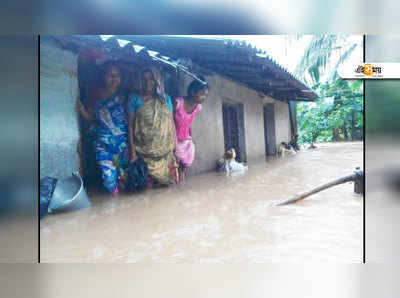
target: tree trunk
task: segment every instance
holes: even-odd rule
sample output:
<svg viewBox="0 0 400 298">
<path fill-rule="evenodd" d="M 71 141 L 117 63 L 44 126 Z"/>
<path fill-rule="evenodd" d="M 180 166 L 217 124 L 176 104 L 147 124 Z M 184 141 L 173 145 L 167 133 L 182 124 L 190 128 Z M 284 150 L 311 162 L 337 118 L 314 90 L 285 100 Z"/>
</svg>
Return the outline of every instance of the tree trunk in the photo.
<svg viewBox="0 0 400 298">
<path fill-rule="evenodd" d="M 351 114 L 351 138 L 353 142 L 356 138 L 355 133 L 356 135 L 355 122 L 355 118 L 354 111 L 352 111 Z"/>
<path fill-rule="evenodd" d="M 333 131 L 333 137 L 335 142 L 339 142 L 341 140 L 339 134 L 339 130 L 336 128 L 334 128 Z"/>
<path fill-rule="evenodd" d="M 346 127 L 346 122 L 344 122 L 342 129 L 342 130 L 345 140 L 349 140 L 349 138 Z"/>
</svg>

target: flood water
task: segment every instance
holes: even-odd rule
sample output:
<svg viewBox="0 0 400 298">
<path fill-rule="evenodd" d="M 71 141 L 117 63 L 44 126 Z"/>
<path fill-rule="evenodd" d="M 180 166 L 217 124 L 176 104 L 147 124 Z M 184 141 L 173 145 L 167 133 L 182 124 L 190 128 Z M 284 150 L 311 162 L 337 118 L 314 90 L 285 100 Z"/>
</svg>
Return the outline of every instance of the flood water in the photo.
<svg viewBox="0 0 400 298">
<path fill-rule="evenodd" d="M 353 193 L 353 183 L 346 183 L 323 191 L 293 205 L 277 207 L 271 207 L 271 203 L 307 191 L 319 185 L 352 173 L 355 167 L 363 165 L 363 143 L 352 143 L 320 144 L 317 149 L 303 151 L 294 156 L 249 165 L 247 173 L 228 176 L 220 173 L 210 173 L 189 177 L 184 185 L 171 188 L 149 190 L 142 193 L 111 198 L 107 196 L 92 196 L 93 204 L 90 208 L 74 212 L 47 216 L 40 223 L 41 262 L 170 262 L 223 263 L 251 262 L 314 261 L 329 260 L 343 262 L 362 262 L 363 236 L 363 197 Z"/>
</svg>

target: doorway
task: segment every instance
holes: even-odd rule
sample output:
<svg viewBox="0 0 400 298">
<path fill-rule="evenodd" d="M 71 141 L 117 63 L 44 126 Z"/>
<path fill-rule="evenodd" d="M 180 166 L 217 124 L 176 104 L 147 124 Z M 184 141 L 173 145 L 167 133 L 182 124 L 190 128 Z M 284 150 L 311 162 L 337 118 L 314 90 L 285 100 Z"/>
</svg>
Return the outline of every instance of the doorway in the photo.
<svg viewBox="0 0 400 298">
<path fill-rule="evenodd" d="M 225 151 L 234 148 L 236 152 L 236 160 L 239 162 L 247 162 L 247 157 L 245 145 L 244 122 L 244 113 L 243 104 L 237 103 L 232 103 L 224 102 L 222 105 L 223 119 L 224 137 L 224 141 Z"/>
</svg>

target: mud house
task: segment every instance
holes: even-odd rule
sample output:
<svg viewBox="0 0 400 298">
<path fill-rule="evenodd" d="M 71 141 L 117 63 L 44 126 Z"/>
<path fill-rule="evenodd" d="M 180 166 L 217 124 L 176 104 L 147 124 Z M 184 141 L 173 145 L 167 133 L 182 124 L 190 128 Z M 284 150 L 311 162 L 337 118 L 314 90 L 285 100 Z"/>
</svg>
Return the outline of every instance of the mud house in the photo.
<svg viewBox="0 0 400 298">
<path fill-rule="evenodd" d="M 289 141 L 297 129 L 295 106 L 296 101 L 313 101 L 317 95 L 283 68 L 269 58 L 267 54 L 243 43 L 220 39 L 209 39 L 167 36 L 71 36 L 40 36 L 40 176 L 53 176 L 59 178 L 67 176 L 73 171 L 79 169 L 84 177 L 88 177 L 94 172 L 90 158 L 90 145 L 85 139 L 85 125 L 75 112 L 76 99 L 79 92 L 84 102 L 87 86 L 96 79 L 96 70 L 99 64 L 108 59 L 118 60 L 123 67 L 125 88 L 131 88 L 135 83 L 135 75 L 142 66 L 149 63 L 156 64 L 162 71 L 167 92 L 172 96 L 185 95 L 188 84 L 200 75 L 205 77 L 210 86 L 209 98 L 191 128 L 196 145 L 196 160 L 190 171 L 190 175 L 213 170 L 216 162 L 227 148 L 235 148 L 238 153 L 237 160 L 250 163 L 265 159 L 269 155 L 275 155 L 280 142 Z"/>
</svg>

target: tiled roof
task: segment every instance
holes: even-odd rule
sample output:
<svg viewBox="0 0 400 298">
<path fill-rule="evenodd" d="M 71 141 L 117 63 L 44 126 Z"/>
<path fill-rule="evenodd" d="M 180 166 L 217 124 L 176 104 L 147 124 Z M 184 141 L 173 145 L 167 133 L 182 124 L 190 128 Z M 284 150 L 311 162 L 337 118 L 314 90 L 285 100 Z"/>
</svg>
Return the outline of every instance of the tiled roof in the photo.
<svg viewBox="0 0 400 298">
<path fill-rule="evenodd" d="M 267 53 L 253 47 L 249 43 L 218 38 L 202 38 L 175 36 L 139 35 L 102 36 L 95 35 L 71 35 L 67 36 L 55 36 L 61 41 L 67 44 L 82 45 L 86 47 L 101 48 L 105 53 L 105 57 L 110 56 L 114 57 L 157 61 L 171 67 L 185 72 L 195 78 L 200 80 L 192 70 L 190 63 L 180 58 L 189 58 L 194 63 L 202 67 L 228 77 L 233 80 L 242 83 L 255 90 L 282 100 L 299 100 L 312 101 L 317 97 L 316 93 L 275 61 L 269 57 Z"/>
</svg>

